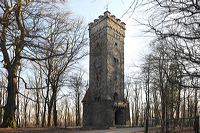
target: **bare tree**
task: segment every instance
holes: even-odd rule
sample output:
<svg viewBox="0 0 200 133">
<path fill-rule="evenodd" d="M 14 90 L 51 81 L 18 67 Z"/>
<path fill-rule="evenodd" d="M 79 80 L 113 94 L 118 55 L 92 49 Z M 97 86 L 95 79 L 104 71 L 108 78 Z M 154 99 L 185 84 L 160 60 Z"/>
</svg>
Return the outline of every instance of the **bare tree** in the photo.
<svg viewBox="0 0 200 133">
<path fill-rule="evenodd" d="M 1 72 L 2 78 L 1 76 L 0 83 L 0 125 L 2 123 L 3 119 L 3 111 L 4 113 L 3 109 L 5 104 L 6 94 L 6 83 L 5 78 L 6 80 L 5 76 L 7 76 L 3 74 L 5 73 Z"/>
<path fill-rule="evenodd" d="M 76 73 L 72 74 L 72 76 L 70 76 L 70 81 L 69 85 L 71 89 L 72 87 L 75 98 L 75 112 L 76 122 L 76 126 L 81 126 L 81 96 L 83 95 L 84 89 L 84 83 L 83 78 L 84 74 L 81 69 Z"/>
<path fill-rule="evenodd" d="M 172 56 L 176 57 L 175 62 L 182 66 L 182 68 L 187 74 L 181 76 L 199 77 L 199 68 L 198 70 L 199 62 L 199 56 L 200 50 L 198 44 L 200 38 L 199 31 L 199 10 L 200 4 L 198 1 L 194 0 L 189 1 L 185 0 L 181 1 L 161 0 L 154 0 L 145 4 L 152 5 L 152 8 L 147 10 L 149 11 L 147 12 L 151 12 L 149 17 L 148 20 L 149 23 L 144 25 L 148 26 L 150 30 L 148 31 L 151 31 L 157 36 L 158 40 L 162 40 L 165 44 L 169 46 L 171 52 L 172 50 L 173 52 Z M 191 68 L 191 67 L 195 68 L 192 70 L 187 68 Z M 171 46 L 168 45 L 170 44 Z"/>
<path fill-rule="evenodd" d="M 132 121 L 132 126 L 139 126 L 139 122 L 140 114 L 142 110 L 140 108 L 141 103 L 142 105 L 142 100 L 140 100 L 141 92 L 141 84 L 142 82 L 139 77 L 137 77 L 132 75 L 130 76 L 126 76 L 126 84 L 125 82 L 126 88 L 126 92 L 128 92 L 128 97 L 129 101 L 131 104 Z"/>
<path fill-rule="evenodd" d="M 68 70 L 70 70 L 69 68 L 75 64 L 81 59 L 88 54 L 85 50 L 85 46 L 87 45 L 87 40 L 85 36 L 86 29 L 87 28 L 83 26 L 83 22 L 81 19 L 71 18 L 69 12 L 65 12 L 67 13 L 58 13 L 54 14 L 55 16 L 50 19 L 46 22 L 46 26 L 47 24 L 49 28 L 45 29 L 43 32 L 46 37 L 47 37 L 47 41 L 46 45 L 49 46 L 53 50 L 42 53 L 49 57 L 47 60 L 38 62 L 38 63 L 42 68 L 44 75 L 45 73 L 47 87 L 45 99 L 44 111 L 43 116 L 42 126 L 44 126 L 45 120 L 46 109 L 46 105 L 48 105 L 48 121 L 46 125 L 51 126 L 50 120 L 51 122 L 52 108 L 53 110 L 53 116 L 54 126 L 57 126 L 57 115 L 56 102 L 58 98 L 57 96 L 59 92 L 59 91 L 65 84 L 65 79 L 67 75 Z M 55 54 L 56 52 L 59 56 L 51 56 Z M 58 53 L 62 53 L 60 56 Z"/>
<path fill-rule="evenodd" d="M 29 84 L 31 87 L 32 88 L 36 88 L 34 89 L 28 90 L 31 91 L 33 95 L 32 100 L 32 102 L 35 102 L 32 104 L 35 104 L 35 124 L 36 126 L 40 124 L 40 114 L 41 110 L 42 96 L 41 97 L 42 93 L 42 89 L 41 91 L 40 87 L 41 89 L 44 84 L 43 75 L 42 71 L 41 66 L 37 66 L 33 64 L 32 65 L 32 74 L 33 72 L 31 79 L 29 80 Z M 25 97 L 28 98 L 30 97 Z"/>
<path fill-rule="evenodd" d="M 1 43 L 0 48 L 1 53 L 3 56 L 4 68 L 6 69 L 8 76 L 8 83 L 7 88 L 8 96 L 6 104 L 4 110 L 4 115 L 3 120 L 2 127 L 16 127 L 15 115 L 16 103 L 17 85 L 18 71 L 21 64 L 21 59 L 27 59 L 32 61 L 37 60 L 43 60 L 49 57 L 42 56 L 36 57 L 34 53 L 38 53 L 42 51 L 40 50 L 46 51 L 50 51 L 49 47 L 44 47 L 43 43 L 46 39 L 40 34 L 41 28 L 46 28 L 42 19 L 49 17 L 52 10 L 53 5 L 50 5 L 49 2 L 38 1 L 28 1 L 20 0 L 16 1 L 10 0 L 4 0 L 0 2 L 1 13 L 0 20 L 1 27 L 0 30 L 0 39 Z M 46 8 L 42 8 L 46 6 Z"/>
</svg>

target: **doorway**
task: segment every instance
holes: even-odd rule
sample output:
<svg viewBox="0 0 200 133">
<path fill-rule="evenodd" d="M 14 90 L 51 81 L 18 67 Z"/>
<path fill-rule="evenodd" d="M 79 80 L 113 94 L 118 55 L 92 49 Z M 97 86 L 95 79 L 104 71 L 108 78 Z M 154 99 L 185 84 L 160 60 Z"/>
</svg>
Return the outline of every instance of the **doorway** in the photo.
<svg viewBox="0 0 200 133">
<path fill-rule="evenodd" d="M 123 112 L 121 110 L 117 110 L 115 113 L 115 125 L 124 125 L 124 123 Z"/>
</svg>

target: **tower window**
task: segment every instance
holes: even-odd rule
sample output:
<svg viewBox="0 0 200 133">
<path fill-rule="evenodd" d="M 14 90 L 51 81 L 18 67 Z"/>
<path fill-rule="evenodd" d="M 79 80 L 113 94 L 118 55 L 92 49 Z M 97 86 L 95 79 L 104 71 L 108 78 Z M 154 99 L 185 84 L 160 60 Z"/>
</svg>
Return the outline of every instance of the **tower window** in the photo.
<svg viewBox="0 0 200 133">
<path fill-rule="evenodd" d="M 100 96 L 98 97 L 97 98 L 96 96 L 95 101 L 100 101 L 101 100 Z"/>
<path fill-rule="evenodd" d="M 114 76 L 114 81 L 117 81 L 117 76 Z"/>
<path fill-rule="evenodd" d="M 118 63 L 119 61 L 117 58 L 113 57 L 115 63 Z"/>
<path fill-rule="evenodd" d="M 96 76 L 97 82 L 99 80 L 99 76 L 97 74 Z"/>
<path fill-rule="evenodd" d="M 113 97 L 114 101 L 118 101 L 118 94 L 116 93 L 115 92 Z"/>
</svg>

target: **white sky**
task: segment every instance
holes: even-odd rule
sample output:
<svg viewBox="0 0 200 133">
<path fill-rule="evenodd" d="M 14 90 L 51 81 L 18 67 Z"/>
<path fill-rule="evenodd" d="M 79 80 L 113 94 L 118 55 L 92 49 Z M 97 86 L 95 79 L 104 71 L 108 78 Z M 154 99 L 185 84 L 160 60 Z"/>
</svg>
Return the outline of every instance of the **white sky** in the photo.
<svg viewBox="0 0 200 133">
<path fill-rule="evenodd" d="M 143 17 L 144 15 L 142 12 L 132 13 L 132 10 L 129 10 L 129 12 L 125 14 L 125 13 L 129 8 L 134 0 L 69 0 L 68 5 L 68 6 L 70 10 L 75 15 L 79 16 L 84 17 L 85 23 L 88 24 L 98 17 L 100 15 L 104 15 L 102 14 L 106 11 L 107 7 L 109 12 L 110 11 L 112 15 L 113 15 L 117 16 L 115 17 L 121 19 L 121 21 L 126 23 L 125 43 L 124 47 L 125 49 L 124 54 L 125 52 L 125 74 L 127 74 L 137 69 L 133 68 L 134 64 L 139 65 L 139 63 L 144 55 L 144 53 L 147 53 L 147 46 L 150 41 L 150 39 L 146 37 L 144 37 L 142 32 L 141 31 L 141 27 L 131 18 Z M 87 59 L 86 64 L 89 62 Z M 86 67 L 90 67 L 88 66 L 86 65 Z"/>
</svg>

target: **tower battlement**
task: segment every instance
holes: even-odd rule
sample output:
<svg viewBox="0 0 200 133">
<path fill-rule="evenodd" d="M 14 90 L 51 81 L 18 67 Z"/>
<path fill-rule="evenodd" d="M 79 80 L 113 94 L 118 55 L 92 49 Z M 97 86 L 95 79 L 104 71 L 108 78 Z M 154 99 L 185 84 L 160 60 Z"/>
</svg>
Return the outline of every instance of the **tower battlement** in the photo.
<svg viewBox="0 0 200 133">
<path fill-rule="evenodd" d="M 94 22 L 92 22 L 89 24 L 90 28 L 94 26 L 98 23 L 100 23 L 103 19 L 108 18 L 109 18 L 114 22 L 120 26 L 125 29 L 125 25 L 127 25 L 123 22 L 121 22 L 121 20 L 115 17 L 117 16 L 113 15 L 110 15 L 112 14 L 108 11 L 107 11 L 103 13 L 105 14 L 104 15 L 100 15 L 98 18 L 100 19 L 95 19 Z"/>
<path fill-rule="evenodd" d="M 119 33 L 124 36 L 125 36 L 125 29 L 126 31 L 125 25 L 127 25 L 123 22 L 121 22 L 121 20 L 115 17 L 117 16 L 113 15 L 110 15 L 112 14 L 108 11 L 104 12 L 104 15 L 101 15 L 91 23 L 89 25 L 89 29 L 91 32 L 89 33 L 93 34 L 100 30 L 101 29 L 106 27 L 113 28 Z"/>
</svg>

